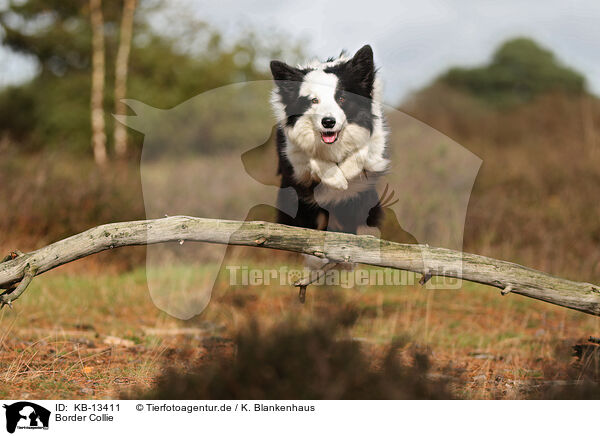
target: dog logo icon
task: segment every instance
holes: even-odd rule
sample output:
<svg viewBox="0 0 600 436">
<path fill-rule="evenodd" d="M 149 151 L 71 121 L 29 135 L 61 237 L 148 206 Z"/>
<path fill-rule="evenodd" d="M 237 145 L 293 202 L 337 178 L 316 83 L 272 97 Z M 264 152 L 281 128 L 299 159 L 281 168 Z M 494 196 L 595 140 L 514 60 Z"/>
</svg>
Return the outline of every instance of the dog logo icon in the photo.
<svg viewBox="0 0 600 436">
<path fill-rule="evenodd" d="M 9 433 L 14 433 L 17 428 L 22 429 L 48 429 L 50 416 L 51 412 L 45 408 L 32 402 L 21 401 L 8 405 L 4 405 L 6 416 L 6 428 Z"/>
</svg>

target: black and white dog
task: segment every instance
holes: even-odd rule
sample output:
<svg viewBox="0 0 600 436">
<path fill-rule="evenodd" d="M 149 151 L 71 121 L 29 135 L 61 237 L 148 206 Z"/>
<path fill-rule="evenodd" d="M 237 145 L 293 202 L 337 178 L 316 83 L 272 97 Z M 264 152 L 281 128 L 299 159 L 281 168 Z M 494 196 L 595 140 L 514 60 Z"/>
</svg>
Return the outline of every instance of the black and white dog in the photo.
<svg viewBox="0 0 600 436">
<path fill-rule="evenodd" d="M 386 151 L 386 133 L 380 101 L 381 88 L 374 65 L 372 48 L 366 44 L 351 59 L 342 53 L 337 59 L 329 59 L 325 62 L 314 62 L 296 68 L 279 61 L 272 61 L 270 66 L 276 85 L 273 91 L 271 102 L 277 121 L 277 146 L 282 188 L 292 187 L 298 195 L 299 207 L 295 218 L 280 212 L 278 222 L 285 224 L 309 228 L 356 233 L 360 226 L 378 226 L 381 215 L 381 207 L 375 185 L 379 177 L 388 169 L 389 163 Z M 278 200 L 281 210 L 289 210 L 281 204 L 287 201 L 281 188 Z"/>
</svg>

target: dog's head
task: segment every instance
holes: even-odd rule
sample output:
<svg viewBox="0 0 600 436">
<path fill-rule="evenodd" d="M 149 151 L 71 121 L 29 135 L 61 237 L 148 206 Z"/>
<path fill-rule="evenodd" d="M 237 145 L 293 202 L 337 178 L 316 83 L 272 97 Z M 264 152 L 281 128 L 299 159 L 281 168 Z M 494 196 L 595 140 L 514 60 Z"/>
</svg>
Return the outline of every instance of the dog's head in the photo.
<svg viewBox="0 0 600 436">
<path fill-rule="evenodd" d="M 364 143 L 373 131 L 375 115 L 373 108 L 373 100 L 375 88 L 375 71 L 372 48 L 366 44 L 351 59 L 343 55 L 336 59 L 331 59 L 324 63 L 316 62 L 304 67 L 296 68 L 279 61 L 272 61 L 270 66 L 276 85 L 273 94 L 272 103 L 277 119 L 288 137 L 297 145 L 307 150 L 317 151 L 352 144 Z"/>
</svg>

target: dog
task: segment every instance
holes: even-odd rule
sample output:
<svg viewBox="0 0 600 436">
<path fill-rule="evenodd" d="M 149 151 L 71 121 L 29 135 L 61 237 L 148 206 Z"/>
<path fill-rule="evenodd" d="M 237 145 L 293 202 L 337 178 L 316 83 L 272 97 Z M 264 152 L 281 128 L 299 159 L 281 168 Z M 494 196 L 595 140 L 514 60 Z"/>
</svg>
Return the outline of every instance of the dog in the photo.
<svg viewBox="0 0 600 436">
<path fill-rule="evenodd" d="M 344 52 L 338 57 L 329 59 L 324 62 L 314 61 L 302 66 L 294 67 L 277 60 L 271 62 L 270 67 L 275 83 L 271 98 L 271 104 L 277 123 L 278 173 L 281 177 L 281 188 L 278 203 L 279 210 L 290 210 L 284 206 L 288 199 L 283 188 L 293 187 L 297 195 L 298 209 L 295 218 L 279 211 L 277 222 L 294 226 L 356 234 L 361 226 L 377 227 L 381 222 L 382 208 L 376 188 L 377 181 L 389 168 L 390 162 L 386 148 L 386 132 L 381 104 L 381 84 L 374 65 L 372 48 L 366 44 L 350 58 Z"/>
</svg>

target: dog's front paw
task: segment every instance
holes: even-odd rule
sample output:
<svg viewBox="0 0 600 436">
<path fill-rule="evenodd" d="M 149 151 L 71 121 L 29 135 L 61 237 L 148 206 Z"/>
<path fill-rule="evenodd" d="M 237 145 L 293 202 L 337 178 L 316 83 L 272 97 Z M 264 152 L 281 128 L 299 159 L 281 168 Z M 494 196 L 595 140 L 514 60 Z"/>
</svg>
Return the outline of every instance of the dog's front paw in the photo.
<svg viewBox="0 0 600 436">
<path fill-rule="evenodd" d="M 319 185 L 338 190 L 346 190 L 348 187 L 348 183 L 343 173 L 336 163 L 321 161 L 314 159 L 311 162 L 311 169 L 314 174 L 318 176 L 321 182 Z"/>
<path fill-rule="evenodd" d="M 327 175 L 321 179 L 321 183 L 326 186 L 338 190 L 346 190 L 348 187 L 348 183 L 343 173 L 338 168 L 337 172 L 330 176 Z"/>
<path fill-rule="evenodd" d="M 339 165 L 339 167 L 343 174 L 346 180 L 350 180 L 354 179 L 360 175 L 363 171 L 363 167 L 358 165 L 355 161 L 346 161 Z"/>
</svg>

